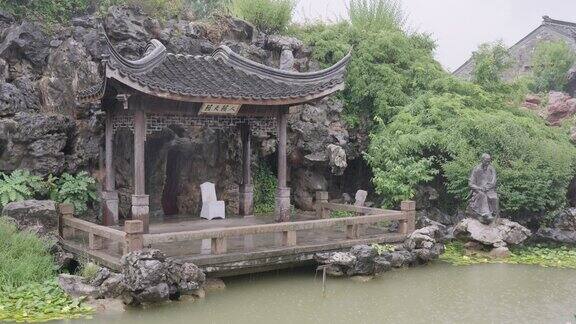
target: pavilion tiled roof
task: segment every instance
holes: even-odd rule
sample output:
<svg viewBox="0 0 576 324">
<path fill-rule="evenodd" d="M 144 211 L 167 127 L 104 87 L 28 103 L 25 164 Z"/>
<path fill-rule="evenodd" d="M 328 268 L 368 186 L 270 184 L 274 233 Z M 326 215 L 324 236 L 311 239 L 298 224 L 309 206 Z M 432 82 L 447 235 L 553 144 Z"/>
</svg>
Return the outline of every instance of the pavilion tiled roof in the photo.
<svg viewBox="0 0 576 324">
<path fill-rule="evenodd" d="M 221 46 L 211 55 L 197 56 L 168 53 L 163 45 L 158 40 L 152 40 L 149 45 L 143 58 L 134 61 L 124 58 L 109 45 L 109 58 L 105 59 L 105 77 L 101 83 L 79 92 L 77 96 L 80 101 L 94 101 L 103 97 L 107 86 L 107 80 L 112 79 L 130 88 L 150 95 L 178 100 L 196 102 L 220 102 L 244 104 L 297 104 L 323 97 L 343 88 L 347 64 L 350 58 L 350 54 L 330 68 L 315 72 L 303 73 L 280 70 L 263 65 L 240 56 L 225 46 Z"/>
</svg>

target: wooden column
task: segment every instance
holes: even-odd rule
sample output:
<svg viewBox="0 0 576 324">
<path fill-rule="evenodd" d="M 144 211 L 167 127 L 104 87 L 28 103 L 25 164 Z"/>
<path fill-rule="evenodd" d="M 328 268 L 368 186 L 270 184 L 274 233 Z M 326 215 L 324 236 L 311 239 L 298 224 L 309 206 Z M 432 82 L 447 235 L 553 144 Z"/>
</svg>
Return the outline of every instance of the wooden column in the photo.
<svg viewBox="0 0 576 324">
<path fill-rule="evenodd" d="M 145 147 L 146 125 L 146 118 L 145 113 L 140 107 L 140 100 L 132 100 L 137 98 L 131 97 L 129 101 L 129 107 L 134 110 L 134 187 L 135 191 L 132 197 L 132 218 L 135 220 L 142 220 L 144 233 L 149 233 L 149 197 L 145 192 Z"/>
<path fill-rule="evenodd" d="M 242 175 L 243 181 L 239 191 L 239 211 L 241 216 L 249 216 L 253 215 L 253 190 L 251 170 L 251 133 L 249 124 L 242 124 L 240 129 L 242 144 Z"/>
<path fill-rule="evenodd" d="M 277 129 L 278 145 L 277 151 L 278 159 L 278 186 L 276 200 L 276 222 L 285 222 L 290 220 L 290 188 L 287 187 L 287 127 L 288 107 L 280 107 L 277 118 L 277 122 L 278 130 Z"/>
<path fill-rule="evenodd" d="M 102 200 L 104 204 L 103 213 L 104 213 L 103 222 L 105 226 L 110 226 L 118 224 L 118 194 L 115 190 L 115 182 L 113 162 L 113 114 L 111 110 L 106 111 L 105 134 L 105 189 L 102 193 Z"/>
</svg>

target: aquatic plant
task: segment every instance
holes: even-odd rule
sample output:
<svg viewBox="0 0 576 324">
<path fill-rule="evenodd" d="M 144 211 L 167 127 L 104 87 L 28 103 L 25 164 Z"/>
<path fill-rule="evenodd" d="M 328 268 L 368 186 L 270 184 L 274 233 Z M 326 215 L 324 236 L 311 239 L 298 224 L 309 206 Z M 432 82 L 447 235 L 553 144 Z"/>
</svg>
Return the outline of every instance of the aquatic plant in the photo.
<svg viewBox="0 0 576 324">
<path fill-rule="evenodd" d="M 83 299 L 74 299 L 69 296 L 59 288 L 56 280 L 51 280 L 41 283 L 30 283 L 16 288 L 0 286 L 0 321 L 31 322 L 39 322 L 53 320 L 77 318 L 90 315 L 93 312 L 91 308 L 82 304 Z"/>
<path fill-rule="evenodd" d="M 395 246 L 390 244 L 380 244 L 374 243 L 370 246 L 378 253 L 376 254 L 381 255 L 385 253 L 392 252 L 395 250 Z"/>
<path fill-rule="evenodd" d="M 564 246 L 554 246 L 540 245 L 517 247 L 511 249 L 511 254 L 509 258 L 499 259 L 490 258 L 487 251 L 483 251 L 468 253 L 461 242 L 451 242 L 446 245 L 445 253 L 440 256 L 440 260 L 455 265 L 469 265 L 487 263 L 496 263 L 519 264 L 536 265 L 546 267 L 571 268 L 576 270 L 576 249 Z"/>
</svg>

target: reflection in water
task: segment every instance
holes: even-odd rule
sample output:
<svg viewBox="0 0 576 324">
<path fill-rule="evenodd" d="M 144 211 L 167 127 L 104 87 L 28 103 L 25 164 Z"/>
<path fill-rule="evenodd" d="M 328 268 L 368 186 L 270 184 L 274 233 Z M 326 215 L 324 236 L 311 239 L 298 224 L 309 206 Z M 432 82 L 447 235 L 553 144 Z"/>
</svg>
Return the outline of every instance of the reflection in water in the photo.
<svg viewBox="0 0 576 324">
<path fill-rule="evenodd" d="M 269 323 L 275 324 L 292 323 L 302 324 L 311 323 L 543 323 L 567 323 L 573 320 L 576 312 L 576 271 L 568 269 L 555 269 L 532 266 L 493 264 L 457 267 L 439 263 L 423 267 L 389 272 L 374 280 L 362 283 L 344 279 L 328 279 L 326 297 L 322 297 L 321 279 L 314 281 L 314 273 L 311 269 L 267 273 L 226 280 L 227 290 L 209 294 L 205 300 L 194 302 L 176 302 L 143 310 L 132 310 L 120 315 L 86 320 L 70 321 L 66 323 L 178 324 L 183 323 L 242 323 L 250 324 Z"/>
</svg>

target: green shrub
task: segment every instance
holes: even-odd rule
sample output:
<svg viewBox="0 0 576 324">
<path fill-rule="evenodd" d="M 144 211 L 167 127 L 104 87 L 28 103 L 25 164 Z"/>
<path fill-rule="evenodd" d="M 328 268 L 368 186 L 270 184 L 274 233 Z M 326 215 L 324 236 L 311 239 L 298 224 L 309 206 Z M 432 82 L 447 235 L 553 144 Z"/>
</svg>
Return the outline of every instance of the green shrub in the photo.
<svg viewBox="0 0 576 324">
<path fill-rule="evenodd" d="M 538 117 L 513 107 L 507 108 L 500 95 L 492 95 L 463 82 L 463 89 L 453 88 L 443 93 L 428 93 L 419 97 L 371 135 L 371 143 L 366 157 L 374 172 L 374 185 L 389 205 L 414 196 L 416 186 L 438 178 L 445 184 L 445 200 L 452 202 L 452 207 L 463 206 L 469 195 L 468 178 L 473 166 L 477 164 L 482 153 L 491 153 L 498 176 L 499 185 L 497 189 L 500 196 L 502 212 L 509 215 L 520 215 L 526 212 L 540 212 L 561 207 L 564 203 L 569 182 L 573 175 L 576 150 L 563 130 L 550 128 Z"/>
<path fill-rule="evenodd" d="M 564 91 L 568 82 L 568 71 L 576 62 L 576 55 L 567 43 L 559 39 L 559 41 L 549 41 L 541 42 L 536 48 L 532 60 L 534 84 L 533 91 L 540 92 L 553 90 L 560 91 Z"/>
<path fill-rule="evenodd" d="M 29 19 L 39 20 L 48 23 L 68 23 L 71 18 L 76 14 L 83 13 L 87 10 L 91 0 L 0 0 L 0 9 L 5 10 L 12 13 L 16 16 L 21 18 L 25 17 Z"/>
<path fill-rule="evenodd" d="M 200 19 L 210 17 L 213 13 L 221 11 L 226 11 L 232 1 L 228 0 L 185 0 L 185 6 L 193 12 L 195 17 Z"/>
<path fill-rule="evenodd" d="M 469 195 L 467 181 L 472 168 L 484 152 L 491 153 L 499 177 L 499 190 L 503 212 L 520 216 L 525 211 L 538 212 L 564 205 L 568 182 L 573 175 L 576 152 L 564 129 L 551 129 L 539 118 L 514 106 L 527 91 L 527 81 L 508 84 L 500 82 L 499 74 L 508 65 L 503 45 L 495 44 L 476 53 L 480 60 L 477 85 L 454 78 L 442 68 L 434 58 L 435 45 L 428 35 L 406 31 L 403 27 L 404 16 L 396 1 L 385 0 L 357 1 L 351 2 L 349 15 L 353 20 L 330 25 L 322 24 L 292 29 L 292 33 L 314 47 L 313 56 L 325 66 L 333 64 L 353 48 L 346 80 L 346 88 L 339 94 L 345 103 L 344 118 L 350 126 L 361 126 L 370 132 L 370 145 L 365 156 L 373 172 L 373 183 L 385 206 L 393 206 L 403 199 L 412 198 L 418 185 L 429 184 L 439 188 L 441 202 L 449 207 L 463 206 Z"/>
<path fill-rule="evenodd" d="M 474 82 L 488 89 L 502 85 L 502 75 L 506 69 L 510 68 L 513 62 L 508 50 L 502 41 L 497 41 L 499 42 L 481 44 L 478 49 L 474 52 L 472 57 L 474 62 Z"/>
<path fill-rule="evenodd" d="M 263 163 L 259 165 L 253 175 L 254 187 L 254 214 L 270 213 L 275 210 L 275 201 L 277 186 L 277 179 L 268 165 Z"/>
<path fill-rule="evenodd" d="M 352 25 L 361 30 L 375 31 L 382 30 L 389 30 L 400 29 L 406 25 L 406 16 L 402 9 L 399 1 L 395 0 L 389 0 L 385 1 L 379 0 L 351 0 L 349 8 L 349 14 Z"/>
<path fill-rule="evenodd" d="M 9 175 L 0 172 L 0 208 L 11 202 L 20 201 L 33 198 L 35 194 L 43 189 L 42 177 L 32 175 L 28 170 L 15 170 Z"/>
<path fill-rule="evenodd" d="M 287 27 L 291 20 L 293 11 L 296 3 L 292 0 L 232 0 L 231 7 L 231 12 L 238 17 L 244 19 L 253 24 L 260 30 L 266 33 L 272 33 L 283 32 Z"/>
<path fill-rule="evenodd" d="M 31 282 L 40 283 L 53 277 L 55 273 L 53 260 L 47 248 L 47 242 L 28 232 L 18 232 L 14 224 L 10 223 L 4 218 L 0 218 L 0 287 L 9 288 L 18 287 Z"/>
<path fill-rule="evenodd" d="M 95 179 L 89 176 L 87 172 L 83 171 L 75 175 L 71 175 L 65 172 L 56 183 L 57 185 L 51 194 L 51 199 L 61 203 L 68 203 L 73 205 L 76 213 L 81 214 L 85 213 L 88 208 L 88 204 L 98 200 L 97 192 L 95 184 L 96 183 Z"/>
</svg>

